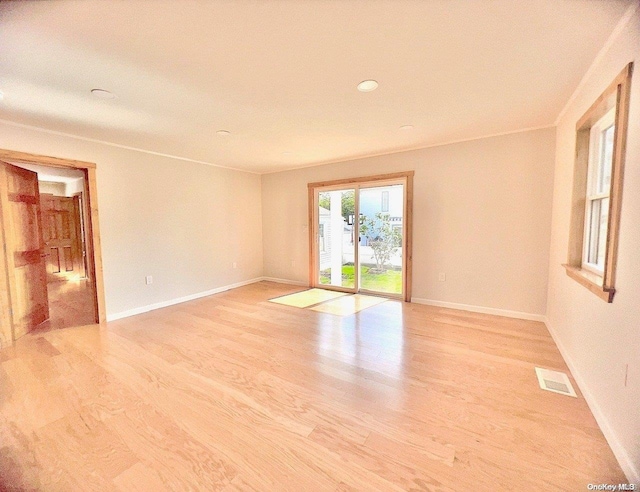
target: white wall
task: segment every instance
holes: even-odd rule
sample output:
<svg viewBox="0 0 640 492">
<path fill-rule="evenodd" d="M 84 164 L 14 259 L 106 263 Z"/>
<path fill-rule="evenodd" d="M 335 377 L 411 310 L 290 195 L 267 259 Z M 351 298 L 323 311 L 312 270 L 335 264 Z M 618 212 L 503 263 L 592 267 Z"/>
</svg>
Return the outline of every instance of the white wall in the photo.
<svg viewBox="0 0 640 492">
<path fill-rule="evenodd" d="M 65 196 L 70 197 L 77 193 L 84 193 L 84 178 L 80 178 L 75 180 L 65 183 Z"/>
<path fill-rule="evenodd" d="M 65 196 L 65 183 L 44 181 L 39 181 L 38 184 L 39 192 L 41 193 L 52 194 L 56 196 Z"/>
<path fill-rule="evenodd" d="M 157 156 L 0 123 L 0 148 L 95 162 L 97 166 L 97 180 L 107 313 L 111 316 L 145 306 L 256 278 L 262 276 L 261 179 L 258 175 Z M 144 282 L 145 275 L 153 275 L 153 284 L 148 286 Z M 232 268 L 233 261 L 237 262 L 237 269 Z"/>
<path fill-rule="evenodd" d="M 414 273 L 413 297 L 541 315 L 546 313 L 547 279 L 555 137 L 555 129 L 549 128 L 431 148 L 265 175 L 262 179 L 264 276 L 304 282 L 308 281 L 307 183 L 349 177 L 415 170 L 414 193 Z M 446 272 L 446 282 L 438 282 L 438 272 Z"/>
<path fill-rule="evenodd" d="M 549 288 L 548 325 L 612 447 L 629 478 L 640 481 L 640 191 L 640 17 L 637 10 L 630 22 L 594 69 L 557 126 L 557 145 L 549 276 Z M 635 61 L 635 73 L 632 80 L 626 162 L 623 192 L 615 298 L 612 304 L 605 303 L 566 275 L 561 265 L 567 260 L 571 194 L 575 153 L 575 126 L 577 121 L 629 61 Z M 626 388 L 624 384 L 626 363 L 629 364 Z"/>
</svg>

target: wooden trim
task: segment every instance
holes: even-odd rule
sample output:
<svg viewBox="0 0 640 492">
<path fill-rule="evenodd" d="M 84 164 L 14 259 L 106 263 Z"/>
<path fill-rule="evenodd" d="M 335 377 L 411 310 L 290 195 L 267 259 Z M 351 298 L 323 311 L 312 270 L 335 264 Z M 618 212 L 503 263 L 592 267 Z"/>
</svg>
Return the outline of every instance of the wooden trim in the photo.
<svg viewBox="0 0 640 492">
<path fill-rule="evenodd" d="M 583 269 L 565 264 L 562 265 L 565 269 L 567 275 L 608 303 L 612 303 L 615 292 L 615 289 L 603 287 L 602 282 L 602 277 Z"/>
<path fill-rule="evenodd" d="M 631 77 L 633 70 L 633 61 L 618 74 L 614 80 L 596 100 L 579 120 L 576 125 L 576 147 L 568 255 L 566 268 L 568 275 L 608 302 L 612 302 L 615 291 L 615 283 L 624 171 L 628 125 Z M 585 203 L 587 190 L 591 128 L 601 118 L 615 106 L 615 126 L 610 198 L 606 244 L 604 273 L 601 277 L 582 270 L 585 228 Z M 594 275 L 599 281 L 589 276 Z"/>
<path fill-rule="evenodd" d="M 308 219 L 309 223 L 308 227 L 309 235 L 309 287 L 315 287 L 315 280 L 314 276 L 315 270 L 314 262 L 316 255 L 315 250 L 316 246 L 315 233 L 316 226 L 314 218 L 315 189 L 309 186 L 308 191 Z"/>
<path fill-rule="evenodd" d="M 73 199 L 74 209 L 74 219 L 76 230 L 76 239 L 75 237 L 76 247 L 80 258 L 79 265 L 80 276 L 91 281 L 91 277 L 88 277 L 86 263 L 88 256 L 86 249 L 86 231 L 83 225 L 86 221 L 87 214 L 85 214 L 84 205 L 83 192 L 76 192 L 70 197 Z"/>
<path fill-rule="evenodd" d="M 624 168 L 628 127 L 628 119 L 630 96 L 630 81 L 634 64 L 630 63 L 618 77 L 620 79 L 617 88 L 615 127 L 612 170 L 610 194 L 610 203 L 608 221 L 606 251 L 604 274 L 604 286 L 613 289 L 615 284 L 618 244 L 622 199 Z"/>
<path fill-rule="evenodd" d="M 96 168 L 86 168 L 87 178 L 85 188 L 88 188 L 86 199 L 88 204 L 89 214 L 88 221 L 85 225 L 88 229 L 87 236 L 89 240 L 87 246 L 89 259 L 88 263 L 91 263 L 91 273 L 94 280 L 98 323 L 106 323 L 106 307 L 103 278 L 103 268 L 101 252 L 101 240 L 99 230 L 99 215 L 97 197 Z"/>
<path fill-rule="evenodd" d="M 359 221 L 360 213 L 360 190 L 362 189 L 358 184 L 354 184 L 354 216 L 353 233 L 354 242 L 353 249 L 354 259 L 354 285 L 350 292 L 357 293 L 363 289 L 360 284 L 361 278 L 361 274 L 359 266 L 360 264 L 360 219 Z M 355 268 L 356 264 L 359 268 Z M 358 275 L 355 274 L 357 270 Z"/>
<path fill-rule="evenodd" d="M 85 198 L 88 215 L 85 225 L 87 229 L 87 262 L 92 273 L 91 280 L 94 286 L 96 313 L 96 322 L 106 323 L 106 308 L 104 290 L 99 221 L 95 163 L 60 158 L 27 153 L 4 149 L 0 149 L 0 159 L 15 163 L 36 164 L 53 167 L 78 169 L 84 171 L 85 177 Z M 10 313 L 11 304 L 10 287 L 11 278 L 10 274 L 13 258 L 8 258 L 5 251 L 0 257 L 0 345 L 5 346 L 14 342 L 13 323 Z M 6 236 L 5 226 L 10 222 L 4 217 L 7 207 L 3 205 L 0 220 L 0 227 L 4 245 Z M 6 186 L 6 178 L 0 177 L 0 186 Z"/>
<path fill-rule="evenodd" d="M 413 244 L 413 181 L 414 173 L 412 172 L 406 176 L 405 203 L 405 209 L 404 213 L 406 218 L 405 223 L 405 270 L 404 287 L 403 289 L 405 302 L 411 302 L 412 290 L 412 268 L 413 260 L 412 256 Z"/>
<path fill-rule="evenodd" d="M 314 188 L 341 185 L 350 185 L 374 181 L 387 180 L 394 180 L 413 177 L 415 173 L 414 171 L 409 171 L 405 172 L 393 173 L 386 174 L 363 177 L 358 177 L 348 178 L 330 181 L 308 183 L 308 188 Z"/>
<path fill-rule="evenodd" d="M 0 160 L 16 163 L 36 164 L 62 168 L 88 169 L 97 167 L 95 163 L 67 159 L 41 155 L 27 153 L 5 149 L 0 149 Z"/>
<path fill-rule="evenodd" d="M 584 127 L 590 127 L 606 113 L 610 109 L 613 107 L 613 102 L 618 91 L 619 86 L 624 84 L 628 85 L 633 71 L 633 62 L 630 62 L 615 78 L 578 121 L 576 124 L 576 130 L 580 130 Z"/>
</svg>

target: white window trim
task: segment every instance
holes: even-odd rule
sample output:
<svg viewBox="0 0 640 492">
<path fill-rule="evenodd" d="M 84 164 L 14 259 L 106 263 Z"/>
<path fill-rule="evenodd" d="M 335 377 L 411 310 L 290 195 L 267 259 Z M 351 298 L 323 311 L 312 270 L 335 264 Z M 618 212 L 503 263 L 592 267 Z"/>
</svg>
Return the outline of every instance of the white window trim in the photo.
<svg viewBox="0 0 640 492">
<path fill-rule="evenodd" d="M 601 269 L 597 264 L 587 262 L 589 254 L 591 228 L 592 210 L 592 202 L 598 200 L 605 198 L 610 198 L 610 188 L 604 193 L 595 193 L 597 179 L 601 153 L 601 137 L 602 132 L 615 123 L 615 106 L 590 128 L 588 169 L 587 182 L 587 190 L 585 200 L 585 213 L 582 262 L 582 268 L 603 277 L 604 273 L 604 264 Z"/>
</svg>

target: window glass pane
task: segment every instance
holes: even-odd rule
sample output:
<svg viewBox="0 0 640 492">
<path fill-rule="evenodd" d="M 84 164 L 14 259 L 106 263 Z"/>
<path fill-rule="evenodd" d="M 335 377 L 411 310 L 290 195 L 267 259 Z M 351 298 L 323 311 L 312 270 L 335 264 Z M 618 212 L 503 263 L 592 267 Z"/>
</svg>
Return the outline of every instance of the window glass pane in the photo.
<svg viewBox="0 0 640 492">
<path fill-rule="evenodd" d="M 599 224 L 601 200 L 593 200 L 590 205 L 590 221 L 588 231 L 588 247 L 587 262 L 591 264 L 596 264 L 597 260 L 597 250 L 598 242 Z"/>
<path fill-rule="evenodd" d="M 325 252 L 325 233 L 324 229 L 325 225 L 326 224 L 322 223 L 320 224 L 319 225 L 319 248 L 320 252 Z"/>
<path fill-rule="evenodd" d="M 609 199 L 607 198 L 602 200 L 600 208 L 599 231 L 598 233 L 597 264 L 599 268 L 604 269 L 605 256 L 606 250 L 609 205 Z"/>
<path fill-rule="evenodd" d="M 388 212 L 389 210 L 389 192 L 384 190 L 381 194 L 381 200 L 382 198 L 381 207 L 381 211 L 384 212 Z"/>
<path fill-rule="evenodd" d="M 355 251 L 353 226 L 349 219 L 355 214 L 355 189 L 345 189 L 343 190 L 324 191 L 318 193 L 318 226 L 319 276 L 318 280 L 320 284 L 351 288 L 355 287 L 354 260 Z"/>
<path fill-rule="evenodd" d="M 611 124 L 608 128 L 601 132 L 600 153 L 598 167 L 598 172 L 597 187 L 596 194 L 608 193 L 610 189 L 611 175 L 613 152 L 613 146 L 615 126 Z"/>
<path fill-rule="evenodd" d="M 603 270 L 605 258 L 609 205 L 609 198 L 593 200 L 590 207 L 590 219 L 588 235 L 589 239 L 588 248 L 587 262 Z"/>
</svg>

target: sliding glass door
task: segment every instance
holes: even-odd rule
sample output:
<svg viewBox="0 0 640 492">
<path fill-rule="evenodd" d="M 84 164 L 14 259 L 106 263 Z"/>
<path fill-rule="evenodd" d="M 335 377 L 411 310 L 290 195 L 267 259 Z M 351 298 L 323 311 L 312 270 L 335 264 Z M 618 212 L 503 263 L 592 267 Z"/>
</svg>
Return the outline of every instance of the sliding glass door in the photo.
<svg viewBox="0 0 640 492">
<path fill-rule="evenodd" d="M 317 236 L 318 268 L 317 283 L 321 286 L 331 286 L 355 291 L 356 281 L 354 264 L 355 260 L 355 230 L 353 224 L 348 221 L 355 215 L 355 188 L 318 191 L 317 199 Z"/>
<path fill-rule="evenodd" d="M 355 182 L 349 186 L 333 185 L 310 187 L 310 198 L 313 241 L 311 250 L 312 264 L 312 286 L 356 293 L 360 292 L 405 298 L 406 269 L 404 260 L 406 249 L 406 179 Z"/>
<path fill-rule="evenodd" d="M 375 293 L 396 295 L 400 296 L 403 292 L 403 286 L 404 188 L 404 184 L 392 184 L 388 185 L 360 188 L 359 199 L 360 209 L 359 232 L 360 236 L 359 245 L 359 257 L 360 290 Z"/>
</svg>

